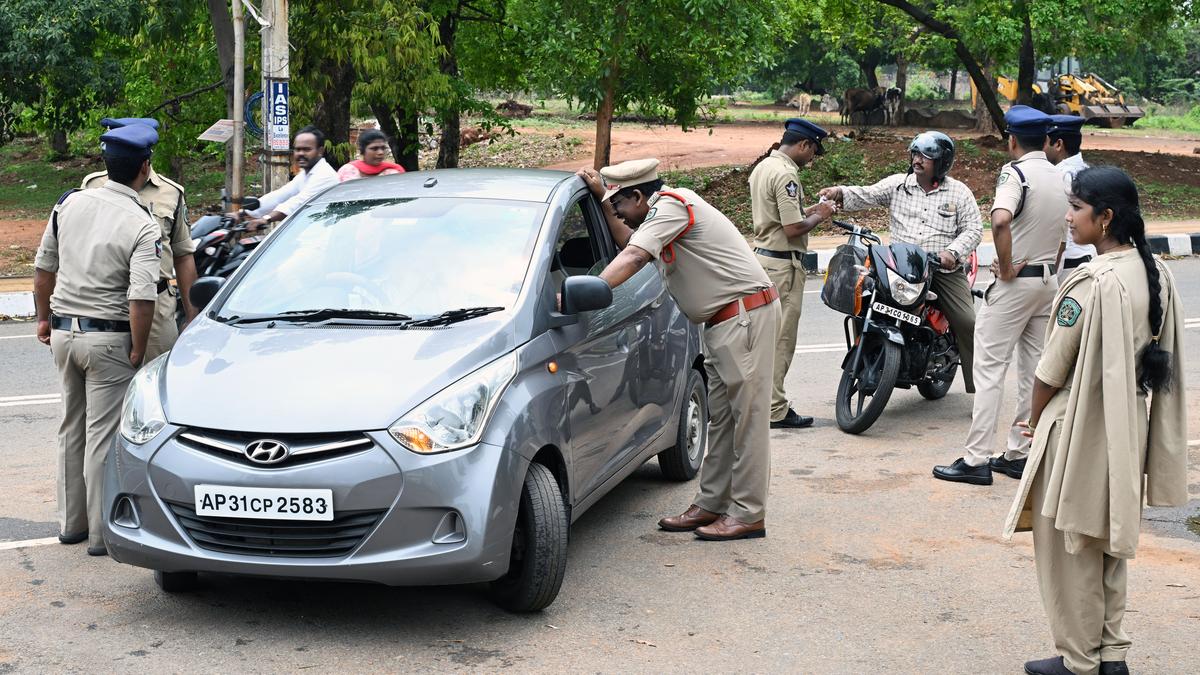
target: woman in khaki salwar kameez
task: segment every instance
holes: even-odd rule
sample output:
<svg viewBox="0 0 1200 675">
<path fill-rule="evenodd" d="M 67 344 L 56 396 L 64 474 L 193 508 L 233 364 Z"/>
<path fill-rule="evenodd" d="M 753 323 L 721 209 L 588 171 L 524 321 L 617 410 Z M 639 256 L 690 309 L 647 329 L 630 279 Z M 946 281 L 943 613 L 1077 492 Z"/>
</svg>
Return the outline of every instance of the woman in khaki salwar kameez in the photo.
<svg viewBox="0 0 1200 675">
<path fill-rule="evenodd" d="M 1115 675 L 1129 672 L 1124 660 L 1131 642 L 1121 626 L 1126 604 L 1126 563 L 1136 552 L 1143 501 L 1152 506 L 1177 506 L 1187 503 L 1186 413 L 1182 364 L 1183 310 L 1170 271 L 1150 254 L 1135 185 L 1126 173 L 1114 167 L 1092 167 L 1074 177 L 1066 220 L 1076 243 L 1096 245 L 1099 257 L 1075 270 L 1059 290 L 1036 377 L 1029 429 L 1034 443 L 1004 534 L 1032 529 L 1039 586 L 1059 656 L 1025 663 L 1025 672 L 1034 675 Z"/>
</svg>

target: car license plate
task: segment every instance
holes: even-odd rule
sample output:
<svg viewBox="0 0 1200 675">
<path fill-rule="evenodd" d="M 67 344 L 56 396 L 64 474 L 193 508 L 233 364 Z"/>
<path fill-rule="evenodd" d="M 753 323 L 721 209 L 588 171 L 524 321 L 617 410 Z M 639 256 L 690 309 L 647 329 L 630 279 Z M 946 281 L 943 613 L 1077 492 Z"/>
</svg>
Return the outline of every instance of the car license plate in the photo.
<svg viewBox="0 0 1200 675">
<path fill-rule="evenodd" d="M 334 516 L 331 489 L 296 489 L 244 487 L 209 485 L 198 485 L 194 487 L 195 509 L 198 516 L 212 516 L 230 518 L 274 519 L 280 520 L 332 521 Z"/>
<path fill-rule="evenodd" d="M 914 325 L 920 325 L 921 322 L 920 317 L 890 306 L 884 304 L 879 302 L 875 302 L 871 305 L 874 311 Z"/>
</svg>

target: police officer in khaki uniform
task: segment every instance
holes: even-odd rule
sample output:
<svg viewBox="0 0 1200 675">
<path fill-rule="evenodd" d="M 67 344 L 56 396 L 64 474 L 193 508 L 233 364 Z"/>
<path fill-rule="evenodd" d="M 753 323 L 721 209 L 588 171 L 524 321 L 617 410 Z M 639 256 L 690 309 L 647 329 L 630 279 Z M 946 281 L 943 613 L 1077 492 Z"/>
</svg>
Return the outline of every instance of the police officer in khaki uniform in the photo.
<svg viewBox="0 0 1200 675">
<path fill-rule="evenodd" d="M 812 425 L 813 417 L 800 415 L 790 407 L 785 390 L 785 379 L 794 355 L 799 321 L 801 314 L 806 276 L 804 261 L 810 231 L 834 212 L 834 205 L 826 201 L 803 210 L 803 190 L 799 181 L 799 170 L 825 151 L 820 141 L 829 134 L 819 126 L 801 118 L 787 119 L 780 147 L 758 163 L 749 177 L 754 233 L 753 247 L 759 262 L 778 291 L 782 308 L 782 324 L 775 354 L 770 428 L 804 428 Z"/>
<path fill-rule="evenodd" d="M 625 282 L 647 264 L 655 260 L 673 298 L 693 323 L 704 324 L 703 347 L 708 385 L 710 414 L 709 447 L 702 466 L 700 491 L 693 504 L 681 515 L 662 519 L 659 526 L 668 531 L 692 531 L 703 540 L 730 540 L 765 536 L 765 506 L 770 478 L 769 429 L 772 366 L 781 313 L 778 294 L 737 228 L 725 216 L 690 190 L 668 188 L 657 176 L 657 159 L 642 159 L 603 168 L 599 174 L 590 168 L 578 172 L 602 203 L 610 231 L 621 252 L 599 275 L 613 287 Z"/>
<path fill-rule="evenodd" d="M 38 340 L 50 346 L 61 378 L 64 412 L 58 436 L 58 501 L 61 542 L 71 545 L 87 539 L 89 555 L 106 555 L 102 535 L 102 464 L 119 424 L 123 398 L 129 381 L 143 362 L 156 304 L 161 248 L 159 226 L 136 196 L 150 175 L 150 151 L 158 136 L 154 129 L 142 124 L 113 129 L 100 137 L 109 178 L 103 187 L 68 193 L 55 206 L 35 260 L 35 296 Z"/>
<path fill-rule="evenodd" d="M 984 304 L 977 317 L 975 335 L 974 374 L 976 389 L 971 426 L 966 441 L 964 455 L 948 466 L 936 466 L 932 472 L 938 479 L 990 486 L 994 469 L 1017 479 L 1021 477 L 1030 445 L 1020 426 L 1030 415 L 1034 371 L 1042 352 L 1045 330 L 1058 284 L 1054 263 L 1061 243 L 1065 240 L 1067 200 L 1060 172 L 1048 161 L 1043 149 L 1050 118 L 1044 113 L 1020 104 L 1006 112 L 1009 154 L 1015 160 L 1002 167 L 991 212 L 993 237 L 997 258 L 992 267 L 996 278 L 985 291 Z M 1007 434 L 1007 451 L 1001 456 L 991 457 L 995 433 L 1001 414 L 1005 377 L 1014 347 L 1017 353 L 1018 383 L 1017 410 Z"/>
<path fill-rule="evenodd" d="M 160 275 L 156 287 L 158 294 L 154 320 L 149 339 L 145 360 L 149 361 L 170 350 L 177 338 L 179 330 L 176 315 L 178 302 L 181 298 L 185 309 L 185 321 L 190 322 L 198 311 L 191 306 L 187 296 L 197 276 L 193 254 L 195 250 L 188 222 L 184 187 L 158 174 L 151 168 L 150 176 L 139 192 L 139 200 L 151 213 L 160 226 L 162 251 Z M 100 124 L 111 130 L 133 124 L 143 124 L 157 130 L 159 126 L 157 121 L 151 118 L 103 118 Z M 108 179 L 107 170 L 86 175 L 80 186 L 85 189 L 102 187 Z M 170 279 L 176 279 L 177 287 L 171 287 Z"/>
</svg>

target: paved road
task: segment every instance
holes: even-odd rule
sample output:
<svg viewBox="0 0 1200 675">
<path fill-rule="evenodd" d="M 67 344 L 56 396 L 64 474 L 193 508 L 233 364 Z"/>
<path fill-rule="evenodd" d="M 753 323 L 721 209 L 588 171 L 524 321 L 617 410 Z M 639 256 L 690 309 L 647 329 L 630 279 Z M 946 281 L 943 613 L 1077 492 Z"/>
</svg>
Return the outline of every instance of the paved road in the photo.
<svg viewBox="0 0 1200 675">
<path fill-rule="evenodd" d="M 821 673 L 916 672 L 1017 673 L 1024 659 L 1050 655 L 1053 649 L 1037 592 L 1029 534 L 1004 543 L 999 533 L 1017 483 L 1002 476 L 989 488 L 935 482 L 928 474 L 933 464 L 952 461 L 970 420 L 970 399 L 957 383 L 948 398 L 931 404 L 912 391 L 897 392 L 880 422 L 860 438 L 840 433 L 831 417 L 841 351 L 839 317 L 820 304 L 810 281 L 798 356 L 788 387 L 800 411 L 818 416 L 815 430 L 773 433 L 773 472 L 768 539 L 715 545 L 656 530 L 655 519 L 687 506 L 695 487 L 661 481 L 653 461 L 598 503 L 573 527 L 568 571 L 562 594 L 547 611 L 533 616 L 512 616 L 489 606 L 479 587 L 398 589 L 361 585 L 208 577 L 203 591 L 179 596 L 161 595 L 148 572 L 56 544 L 13 547 L 13 542 L 54 536 L 54 438 L 59 406 L 49 402 L 58 390 L 48 351 L 31 338 L 32 324 L 0 324 L 0 543 L 0 586 L 0 673 L 68 670 L 267 671 L 496 670 L 645 672 L 764 671 Z M 1200 634 L 1200 537 L 1187 531 L 1184 520 L 1200 514 L 1200 447 L 1192 447 L 1192 502 L 1186 509 L 1147 509 L 1139 556 L 1131 566 L 1128 630 L 1134 639 L 1130 665 L 1140 673 L 1196 672 L 1195 636 Z M 1171 262 L 1186 299 L 1191 346 L 1200 338 L 1200 260 Z M 1200 439 L 1200 351 L 1189 350 L 1190 436 Z"/>
</svg>

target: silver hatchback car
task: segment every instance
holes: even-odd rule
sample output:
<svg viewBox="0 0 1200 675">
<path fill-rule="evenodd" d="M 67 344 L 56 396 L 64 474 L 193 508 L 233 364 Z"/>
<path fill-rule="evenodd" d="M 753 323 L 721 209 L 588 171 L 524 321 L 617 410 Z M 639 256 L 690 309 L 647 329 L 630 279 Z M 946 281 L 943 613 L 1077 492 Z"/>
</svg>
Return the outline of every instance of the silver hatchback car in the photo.
<svg viewBox="0 0 1200 675">
<path fill-rule="evenodd" d="M 688 481 L 697 473 L 707 440 L 707 405 L 698 330 L 676 307 L 653 265 L 613 291 L 595 275 L 617 253 L 598 204 L 580 179 L 564 171 L 454 170 L 415 173 L 343 183 L 317 196 L 276 231 L 227 283 L 207 277 L 194 285 L 192 301 L 207 307 L 169 353 L 140 369 L 126 394 L 121 429 L 105 467 L 105 542 L 114 560 L 152 569 L 164 591 L 187 590 L 201 572 L 364 581 L 401 585 L 489 582 L 494 601 L 514 611 L 540 610 L 555 599 L 565 573 L 568 525 L 625 477 L 654 455 L 667 479 Z"/>
</svg>

